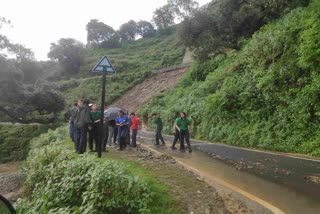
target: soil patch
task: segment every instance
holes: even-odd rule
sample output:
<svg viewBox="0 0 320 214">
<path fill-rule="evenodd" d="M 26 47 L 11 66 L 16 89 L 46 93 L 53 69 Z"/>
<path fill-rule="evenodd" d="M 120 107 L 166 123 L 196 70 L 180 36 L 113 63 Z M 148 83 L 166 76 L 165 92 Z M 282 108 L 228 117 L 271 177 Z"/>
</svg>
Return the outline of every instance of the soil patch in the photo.
<svg viewBox="0 0 320 214">
<path fill-rule="evenodd" d="M 0 164 L 0 194 L 2 195 L 10 201 L 12 202 L 18 199 L 22 192 L 22 185 L 24 177 L 24 175 L 20 172 L 19 171 L 19 164 L 17 163 L 7 163 L 5 164 Z"/>
<path fill-rule="evenodd" d="M 154 76 L 145 80 L 141 83 L 135 86 L 123 95 L 117 100 L 113 102 L 111 106 L 118 106 L 123 108 L 131 112 L 136 112 L 141 105 L 151 102 L 152 98 L 174 87 L 176 83 L 186 71 L 186 68 L 182 68 L 173 71 L 161 73 Z"/>
</svg>

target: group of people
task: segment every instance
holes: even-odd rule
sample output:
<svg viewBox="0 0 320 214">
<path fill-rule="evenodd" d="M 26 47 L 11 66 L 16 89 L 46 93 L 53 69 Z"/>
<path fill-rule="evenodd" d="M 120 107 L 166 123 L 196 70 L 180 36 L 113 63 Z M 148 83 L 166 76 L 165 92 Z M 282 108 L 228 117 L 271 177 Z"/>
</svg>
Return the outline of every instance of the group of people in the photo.
<svg viewBox="0 0 320 214">
<path fill-rule="evenodd" d="M 104 119 L 103 123 L 103 127 L 101 127 L 100 119 L 103 113 L 97 109 L 96 103 L 90 104 L 90 100 L 87 99 L 83 100 L 78 100 L 64 115 L 69 121 L 69 132 L 71 140 L 74 142 L 75 151 L 80 154 L 82 154 L 86 151 L 87 143 L 89 143 L 89 150 L 93 152 L 98 151 L 99 141 L 101 137 L 101 151 L 106 152 L 106 146 L 119 145 L 119 150 L 124 150 L 127 146 L 136 147 L 137 145 L 136 139 L 141 120 L 134 113 L 130 113 L 130 115 L 125 114 L 124 110 L 119 110 L 118 115 L 115 119 L 109 120 Z M 185 151 L 185 146 L 184 142 L 186 141 L 189 152 L 191 153 L 192 149 L 190 143 L 189 129 L 190 121 L 186 116 L 186 112 L 181 112 L 179 117 L 177 117 L 174 123 L 173 130 L 175 134 L 171 149 L 176 150 L 175 144 L 179 141 L 180 143 L 180 151 Z M 156 126 L 155 137 L 155 145 L 159 146 L 161 140 L 161 145 L 166 145 L 162 135 L 163 123 L 161 119 L 157 113 L 154 113 L 152 122 Z M 87 141 L 89 133 L 89 142 Z M 130 140 L 130 132 L 131 134 L 131 143 Z M 95 140 L 95 146 L 93 143 Z"/>
<path fill-rule="evenodd" d="M 172 144 L 171 149 L 175 150 L 177 149 L 175 146 L 178 141 L 180 142 L 180 151 L 185 151 L 185 146 L 184 142 L 186 141 L 188 149 L 188 150 L 191 154 L 192 150 L 190 142 L 190 138 L 189 129 L 190 121 L 187 117 L 186 113 L 184 112 L 180 112 L 180 115 L 175 120 L 173 128 L 174 135 L 174 139 Z M 161 133 L 163 128 L 163 124 L 161 119 L 157 113 L 152 114 L 153 118 L 152 123 L 156 125 L 155 140 L 156 141 L 155 145 L 158 146 L 160 145 L 160 140 L 162 143 L 162 145 L 165 145 L 165 142 Z"/>
<path fill-rule="evenodd" d="M 102 130 L 101 131 L 100 120 L 102 112 L 97 109 L 97 105 L 95 103 L 91 104 L 89 100 L 85 99 L 86 100 L 80 100 L 74 103 L 74 106 L 72 107 L 64 114 L 65 118 L 69 120 L 69 132 L 71 140 L 74 142 L 75 151 L 80 154 L 82 154 L 86 151 L 87 143 L 89 143 L 89 148 L 91 152 L 95 152 L 98 150 L 99 142 L 100 138 L 102 138 L 101 151 L 106 152 L 106 146 L 112 146 L 112 144 L 120 146 L 119 150 L 123 150 L 128 145 L 136 148 L 136 141 L 137 131 L 139 128 L 140 120 L 134 113 L 130 113 L 130 117 L 124 113 L 121 109 L 118 113 L 118 117 L 112 120 L 107 120 L 104 118 Z M 130 128 L 132 133 L 131 144 L 130 141 Z"/>
</svg>

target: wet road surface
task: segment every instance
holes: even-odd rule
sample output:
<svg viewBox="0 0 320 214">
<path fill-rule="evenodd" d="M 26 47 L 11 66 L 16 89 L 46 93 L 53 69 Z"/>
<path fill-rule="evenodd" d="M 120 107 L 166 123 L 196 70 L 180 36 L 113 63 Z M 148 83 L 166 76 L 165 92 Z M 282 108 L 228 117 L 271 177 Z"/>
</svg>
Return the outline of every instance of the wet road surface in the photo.
<svg viewBox="0 0 320 214">
<path fill-rule="evenodd" d="M 170 150 L 172 140 L 172 136 L 164 136 L 167 145 L 164 147 L 152 147 L 161 152 L 171 155 L 180 161 L 198 169 L 217 178 L 233 185 L 273 205 L 286 213 L 302 213 L 307 214 L 320 213 L 320 160 L 304 157 L 297 157 L 280 153 L 275 153 L 246 149 L 219 144 L 191 140 L 194 151 L 192 154 L 180 152 L 179 150 Z M 140 131 L 139 135 L 142 141 L 146 144 L 152 145 L 154 133 Z"/>
</svg>

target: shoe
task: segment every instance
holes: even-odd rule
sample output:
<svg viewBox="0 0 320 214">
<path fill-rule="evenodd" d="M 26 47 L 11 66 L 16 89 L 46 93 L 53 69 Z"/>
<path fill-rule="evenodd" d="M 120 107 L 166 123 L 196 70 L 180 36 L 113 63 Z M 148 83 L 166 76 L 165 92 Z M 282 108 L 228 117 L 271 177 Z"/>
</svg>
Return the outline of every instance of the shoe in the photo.
<svg viewBox="0 0 320 214">
<path fill-rule="evenodd" d="M 192 153 L 192 150 L 189 150 L 189 153 Z"/>
<path fill-rule="evenodd" d="M 173 146 L 170 148 L 173 150 L 177 150 L 177 148 Z"/>
</svg>

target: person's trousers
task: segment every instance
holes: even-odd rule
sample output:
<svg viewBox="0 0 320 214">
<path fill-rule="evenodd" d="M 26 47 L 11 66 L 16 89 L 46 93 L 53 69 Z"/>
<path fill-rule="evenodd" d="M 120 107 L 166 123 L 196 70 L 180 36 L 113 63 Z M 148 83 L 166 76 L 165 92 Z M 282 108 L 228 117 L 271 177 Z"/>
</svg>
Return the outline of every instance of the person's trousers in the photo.
<svg viewBox="0 0 320 214">
<path fill-rule="evenodd" d="M 130 145 L 130 128 L 128 125 L 127 129 L 126 142 L 127 145 Z"/>
<path fill-rule="evenodd" d="M 106 147 L 108 139 L 109 134 L 108 129 L 108 127 L 106 123 L 103 123 L 103 133 L 101 135 L 102 139 L 101 144 L 101 151 L 106 151 Z M 100 125 L 99 126 L 100 128 Z"/>
<path fill-rule="evenodd" d="M 75 142 L 75 132 L 74 121 L 70 121 L 69 124 L 69 134 L 72 141 Z"/>
<path fill-rule="evenodd" d="M 78 128 L 76 130 L 76 144 L 75 142 L 76 148 L 76 152 L 80 153 L 78 154 L 82 154 L 86 151 L 87 137 L 87 127 L 85 126 L 86 127 Z"/>
<path fill-rule="evenodd" d="M 81 129 L 79 128 L 75 128 L 75 136 L 74 147 L 76 152 L 79 153 L 79 150 L 80 140 L 82 137 L 81 133 Z"/>
<path fill-rule="evenodd" d="M 163 137 L 161 131 L 162 133 L 162 129 L 157 129 L 155 135 L 156 141 L 156 145 L 159 145 L 159 140 L 161 140 L 162 144 L 165 144 Z"/>
<path fill-rule="evenodd" d="M 190 142 L 189 130 L 180 130 L 180 149 L 184 149 L 184 140 L 185 138 L 189 151 L 192 151 L 191 147 Z"/>
<path fill-rule="evenodd" d="M 116 143 L 119 142 L 118 131 L 118 127 L 115 127 L 114 130 L 114 144 L 118 144 Z"/>
<path fill-rule="evenodd" d="M 180 138 L 180 134 L 178 130 L 175 130 L 173 143 L 172 146 L 173 147 L 175 147 L 175 145 Z"/>
<path fill-rule="evenodd" d="M 114 127 L 110 126 L 108 126 L 108 137 L 107 144 L 111 146 L 112 144 L 112 139 L 114 136 Z"/>
<path fill-rule="evenodd" d="M 127 126 L 124 126 L 120 128 L 119 126 L 118 131 L 118 135 L 119 139 L 120 149 L 122 149 L 126 148 L 127 144 L 126 142 L 128 138 L 127 139 L 128 132 L 128 128 Z"/>
<path fill-rule="evenodd" d="M 138 130 L 136 129 L 132 129 L 132 146 L 134 146 L 135 148 L 136 144 L 136 138 Z"/>
<path fill-rule="evenodd" d="M 89 148 L 92 152 L 93 148 L 93 141 L 95 141 L 95 150 L 99 149 L 98 148 L 99 138 L 99 125 L 97 122 L 96 124 L 92 124 L 91 130 L 89 132 Z"/>
</svg>

